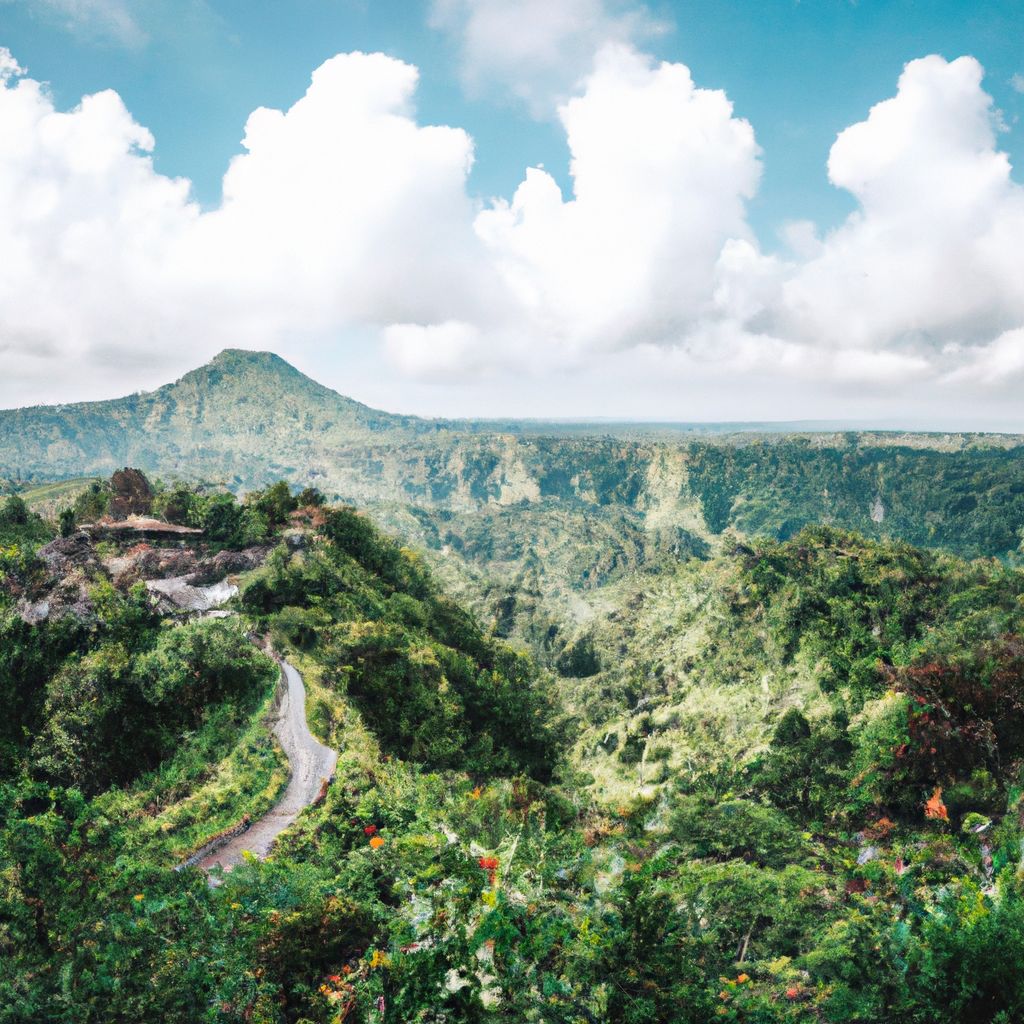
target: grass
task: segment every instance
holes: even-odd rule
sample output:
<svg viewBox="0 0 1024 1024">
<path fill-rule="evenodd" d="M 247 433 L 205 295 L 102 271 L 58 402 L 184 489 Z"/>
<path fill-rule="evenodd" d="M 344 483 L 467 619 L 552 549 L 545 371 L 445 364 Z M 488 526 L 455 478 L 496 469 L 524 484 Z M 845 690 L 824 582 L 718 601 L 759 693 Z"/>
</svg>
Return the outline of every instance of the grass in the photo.
<svg viewBox="0 0 1024 1024">
<path fill-rule="evenodd" d="M 246 715 L 228 703 L 211 709 L 204 724 L 184 742 L 175 756 L 150 773 L 139 778 L 128 790 L 111 790 L 97 799 L 97 807 L 112 821 L 122 823 L 125 849 L 154 863 L 178 864 L 217 832 L 236 823 L 246 814 L 258 819 L 274 805 L 287 785 L 289 774 L 287 759 L 269 729 L 273 695 L 270 691 L 253 714 Z"/>
<path fill-rule="evenodd" d="M 71 506 L 77 497 L 88 489 L 91 484 L 100 480 L 95 477 L 81 477 L 45 483 L 20 492 L 20 495 L 32 511 L 49 518 L 55 517 L 60 508 Z"/>
</svg>

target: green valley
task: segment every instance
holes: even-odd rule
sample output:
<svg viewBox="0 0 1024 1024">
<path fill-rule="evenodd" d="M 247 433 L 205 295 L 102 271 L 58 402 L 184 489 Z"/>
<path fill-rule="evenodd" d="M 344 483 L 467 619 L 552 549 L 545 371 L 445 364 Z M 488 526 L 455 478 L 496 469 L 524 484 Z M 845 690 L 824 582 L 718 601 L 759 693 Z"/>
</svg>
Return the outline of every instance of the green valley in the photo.
<svg viewBox="0 0 1024 1024">
<path fill-rule="evenodd" d="M 648 1024 L 873 1022 L 1010 1024 L 1024 1016 L 1024 750 L 1024 439 L 1010 436 L 812 433 L 420 420 L 376 412 L 324 389 L 273 356 L 230 351 L 166 389 L 114 402 L 0 414 L 0 698 L 0 1021 L 159 1021 L 276 1024 L 515 1022 Z M 275 737 L 281 674 L 272 653 L 300 672 L 310 732 L 339 755 L 336 771 L 264 859 L 248 854 L 228 872 L 182 866 L 221 834 L 241 835 L 276 808 L 294 767 Z"/>
</svg>

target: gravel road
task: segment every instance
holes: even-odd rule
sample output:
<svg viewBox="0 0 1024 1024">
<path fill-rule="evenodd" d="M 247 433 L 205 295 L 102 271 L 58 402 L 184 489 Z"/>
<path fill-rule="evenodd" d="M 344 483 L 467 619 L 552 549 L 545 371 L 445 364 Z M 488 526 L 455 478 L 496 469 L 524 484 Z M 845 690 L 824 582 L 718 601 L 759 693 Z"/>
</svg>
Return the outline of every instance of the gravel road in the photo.
<svg viewBox="0 0 1024 1024">
<path fill-rule="evenodd" d="M 200 860 L 197 865 L 205 871 L 219 865 L 227 871 L 242 861 L 244 850 L 262 859 L 266 857 L 277 836 L 294 822 L 303 809 L 314 802 L 324 781 L 333 775 L 338 759 L 337 752 L 317 741 L 309 731 L 305 710 L 305 691 L 301 676 L 293 666 L 282 660 L 286 686 L 273 730 L 290 762 L 291 777 L 286 790 L 280 801 L 262 818 L 252 824 L 250 828 Z"/>
</svg>

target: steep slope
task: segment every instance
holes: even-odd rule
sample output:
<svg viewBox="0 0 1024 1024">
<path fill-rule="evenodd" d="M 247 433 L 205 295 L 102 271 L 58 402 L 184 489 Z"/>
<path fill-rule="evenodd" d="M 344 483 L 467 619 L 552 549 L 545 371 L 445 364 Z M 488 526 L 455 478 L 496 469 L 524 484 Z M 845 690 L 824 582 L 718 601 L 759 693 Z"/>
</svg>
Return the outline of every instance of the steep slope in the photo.
<svg viewBox="0 0 1024 1024">
<path fill-rule="evenodd" d="M 394 527 L 428 547 L 464 552 L 469 560 L 487 562 L 491 548 L 512 556 L 497 558 L 514 578 L 532 551 L 558 546 L 567 525 L 586 553 L 563 584 L 593 586 L 593 566 L 603 555 L 586 537 L 621 533 L 628 548 L 694 550 L 728 529 L 786 538 L 811 522 L 833 523 L 879 539 L 889 536 L 966 555 L 1008 556 L 1018 550 L 1024 528 L 1024 445 L 1021 438 L 995 435 L 827 434 L 771 435 L 757 433 L 701 436 L 634 427 L 630 437 L 571 431 L 566 424 L 499 424 L 419 419 L 372 410 L 313 381 L 273 354 L 231 350 L 156 392 L 105 402 L 0 412 L 0 477 L 25 483 L 108 473 L 117 466 L 135 465 L 158 477 L 219 480 L 237 493 L 283 478 L 297 486 L 315 485 L 331 499 L 352 502 L 381 514 Z M 520 510 L 528 510 L 529 544 L 522 544 Z M 619 558 L 611 571 L 634 567 L 643 559 Z M 410 522 L 409 509 L 427 513 Z"/>
<path fill-rule="evenodd" d="M 530 665 L 490 639 L 435 586 L 420 562 L 349 509 L 303 510 L 305 542 L 281 547 L 245 582 L 238 608 L 247 620 L 173 623 L 154 616 L 137 591 L 98 593 L 95 622 L 27 628 L 0 596 L 0 691 L 6 695 L 10 755 L 0 759 L 0 1024 L 45 1021 L 271 1024 L 402 1021 L 676 1024 L 914 1021 L 918 1024 L 1004 1023 L 1024 1017 L 1024 892 L 1018 868 L 1022 841 L 1024 573 L 992 562 L 971 562 L 817 527 L 787 541 L 743 544 L 624 597 L 636 615 L 607 617 L 594 639 L 600 672 L 574 659 L 568 722 Z M 339 752 L 337 774 L 264 859 L 246 857 L 214 888 L 199 871 L 167 869 L 212 832 L 274 803 L 285 781 L 265 726 L 272 667 L 246 639 L 246 629 L 269 634 L 306 678 L 310 729 Z"/>
<path fill-rule="evenodd" d="M 297 444 L 296 461 L 301 464 L 308 455 L 308 441 L 314 438 L 324 447 L 367 437 L 376 432 L 415 429 L 416 420 L 375 411 L 314 382 L 273 353 L 226 350 L 208 364 L 151 393 L 140 393 L 116 400 L 0 411 L 0 474 L 24 479 L 104 473 L 126 463 L 187 474 L 196 458 L 202 472 L 228 471 L 255 456 L 257 463 L 276 461 Z"/>
</svg>

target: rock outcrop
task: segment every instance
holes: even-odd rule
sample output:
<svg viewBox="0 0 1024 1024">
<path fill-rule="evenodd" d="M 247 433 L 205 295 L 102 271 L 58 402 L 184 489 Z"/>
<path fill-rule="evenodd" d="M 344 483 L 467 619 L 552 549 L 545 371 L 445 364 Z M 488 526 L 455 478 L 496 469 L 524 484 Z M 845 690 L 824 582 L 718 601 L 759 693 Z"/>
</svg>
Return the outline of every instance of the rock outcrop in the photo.
<svg viewBox="0 0 1024 1024">
<path fill-rule="evenodd" d="M 33 580 L 26 588 L 18 604 L 19 615 L 29 624 L 37 624 L 51 617 L 56 618 L 69 614 L 83 620 L 89 620 L 94 612 L 90 592 L 95 584 L 108 578 L 87 534 L 79 533 L 70 537 L 56 539 L 39 550 L 38 559 L 44 571 L 41 577 Z"/>
<path fill-rule="evenodd" d="M 156 598 L 158 610 L 164 613 L 195 612 L 204 613 L 221 607 L 238 594 L 238 587 L 225 580 L 207 587 L 198 587 L 190 585 L 184 577 L 147 581 L 146 586 L 151 595 Z"/>
<path fill-rule="evenodd" d="M 98 584 L 111 583 L 124 593 L 139 582 L 144 582 L 156 610 L 166 614 L 212 614 L 239 592 L 232 576 L 261 566 L 271 548 L 262 545 L 239 551 L 222 551 L 210 556 L 200 547 L 154 547 L 144 542 L 116 551 L 101 560 L 94 545 L 94 537 L 85 531 L 53 541 L 40 549 L 35 567 L 19 575 L 11 574 L 2 581 L 4 589 L 16 602 L 21 618 L 32 625 L 70 615 L 88 622 L 94 615 L 92 596 Z"/>
<path fill-rule="evenodd" d="M 114 472 L 110 481 L 112 494 L 109 506 L 109 515 L 116 520 L 124 520 L 131 516 L 145 516 L 151 514 L 154 492 L 146 476 L 141 470 L 126 467 Z"/>
</svg>

